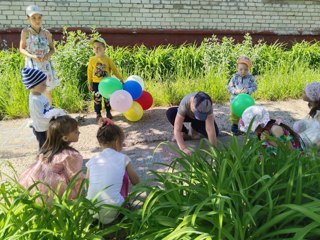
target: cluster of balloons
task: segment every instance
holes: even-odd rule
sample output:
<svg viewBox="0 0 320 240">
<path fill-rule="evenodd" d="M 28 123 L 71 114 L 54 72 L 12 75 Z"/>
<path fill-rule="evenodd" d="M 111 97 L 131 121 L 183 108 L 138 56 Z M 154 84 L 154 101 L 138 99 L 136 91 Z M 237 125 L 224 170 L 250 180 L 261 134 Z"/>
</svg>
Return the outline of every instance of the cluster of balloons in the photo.
<svg viewBox="0 0 320 240">
<path fill-rule="evenodd" d="M 121 113 L 130 121 L 139 121 L 143 115 L 143 111 L 149 109 L 153 103 L 153 99 L 150 93 L 144 90 L 144 83 L 141 77 L 134 75 L 127 78 L 123 85 L 117 78 L 112 77 L 108 77 L 104 78 L 100 81 L 98 89 L 101 95 L 106 98 L 110 99 L 110 104 L 113 109 Z"/>
<path fill-rule="evenodd" d="M 239 94 L 234 98 L 232 102 L 231 107 L 233 114 L 237 116 L 237 117 L 241 117 L 244 111 L 249 107 L 255 105 L 255 102 L 251 95 L 243 93 L 242 93 L 240 94 Z"/>
</svg>

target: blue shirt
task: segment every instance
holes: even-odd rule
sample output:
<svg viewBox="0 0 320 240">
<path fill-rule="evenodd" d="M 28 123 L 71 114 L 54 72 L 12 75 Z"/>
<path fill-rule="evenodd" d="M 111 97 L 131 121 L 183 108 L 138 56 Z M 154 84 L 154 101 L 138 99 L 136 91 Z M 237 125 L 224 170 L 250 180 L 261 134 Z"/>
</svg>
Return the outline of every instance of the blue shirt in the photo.
<svg viewBox="0 0 320 240">
<path fill-rule="evenodd" d="M 231 94 L 230 101 L 231 102 L 237 94 L 236 95 L 236 90 L 241 90 L 245 88 L 247 89 L 247 92 L 246 93 L 251 95 L 251 94 L 257 90 L 257 86 L 256 81 L 253 75 L 249 74 L 246 74 L 248 75 L 241 77 L 237 72 L 231 79 L 227 87 L 228 88 L 228 92 Z"/>
</svg>

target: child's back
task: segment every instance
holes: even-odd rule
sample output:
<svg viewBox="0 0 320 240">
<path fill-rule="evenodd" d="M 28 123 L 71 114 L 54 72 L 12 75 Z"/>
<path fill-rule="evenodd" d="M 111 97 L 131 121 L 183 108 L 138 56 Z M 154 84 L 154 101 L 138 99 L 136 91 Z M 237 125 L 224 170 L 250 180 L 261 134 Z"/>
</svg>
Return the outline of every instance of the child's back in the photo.
<svg viewBox="0 0 320 240">
<path fill-rule="evenodd" d="M 139 178 L 132 165 L 130 158 L 124 154 L 120 153 L 121 152 L 124 139 L 124 134 L 121 128 L 114 124 L 108 117 L 106 120 L 102 119 L 100 121 L 101 125 L 97 133 L 97 138 L 100 145 L 104 150 L 96 156 L 92 157 L 86 165 L 87 167 L 87 173 L 89 182 L 88 195 L 88 199 L 92 199 L 97 198 L 98 202 L 98 205 L 106 204 L 116 206 L 121 206 L 124 202 L 128 194 L 129 180 L 135 185 L 139 182 Z M 118 214 L 118 210 L 114 208 L 103 206 L 99 212 L 95 217 L 99 219 L 103 224 L 107 224 L 115 220 Z"/>
<path fill-rule="evenodd" d="M 124 202 L 124 198 L 120 193 L 122 188 L 123 180 L 124 174 L 125 176 L 126 167 L 130 161 L 129 157 L 111 148 L 106 148 L 100 153 L 96 156 L 92 157 L 86 165 L 90 172 L 90 182 L 88 190 L 88 198 L 93 199 L 100 192 L 98 199 L 104 203 L 109 204 L 115 204 L 119 206 Z"/>
</svg>

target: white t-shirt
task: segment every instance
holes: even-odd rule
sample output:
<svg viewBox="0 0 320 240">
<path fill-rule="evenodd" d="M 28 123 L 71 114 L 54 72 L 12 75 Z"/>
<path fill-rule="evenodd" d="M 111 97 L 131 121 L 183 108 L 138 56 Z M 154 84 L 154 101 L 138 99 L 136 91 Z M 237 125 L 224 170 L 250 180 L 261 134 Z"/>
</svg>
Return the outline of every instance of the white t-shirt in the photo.
<svg viewBox="0 0 320 240">
<path fill-rule="evenodd" d="M 31 93 L 29 95 L 29 108 L 30 116 L 32 120 L 32 125 L 37 132 L 44 132 L 48 130 L 49 122 L 50 121 L 52 117 L 65 115 L 65 114 L 64 110 L 60 109 L 51 108 L 47 98 L 43 95 L 35 95 Z"/>
<path fill-rule="evenodd" d="M 120 193 L 122 187 L 124 174 L 125 174 L 126 167 L 131 160 L 128 156 L 110 148 L 106 148 L 101 152 L 97 155 L 91 158 L 86 164 L 86 166 L 89 172 L 89 183 L 87 199 L 92 199 L 98 196 L 97 199 L 100 204 L 106 204 L 118 206 L 122 205 L 124 199 Z M 106 224 L 110 222 L 115 219 L 117 215 L 117 210 L 109 208 L 99 213 L 100 221 Z"/>
</svg>

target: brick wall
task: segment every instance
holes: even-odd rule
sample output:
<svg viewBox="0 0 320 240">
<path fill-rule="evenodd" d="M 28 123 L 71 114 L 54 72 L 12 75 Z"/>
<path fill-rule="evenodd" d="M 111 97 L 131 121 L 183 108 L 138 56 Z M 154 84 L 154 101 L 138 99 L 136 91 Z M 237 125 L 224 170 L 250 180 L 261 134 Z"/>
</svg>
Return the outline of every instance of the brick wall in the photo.
<svg viewBox="0 0 320 240">
<path fill-rule="evenodd" d="M 48 28 L 59 28 L 64 26 L 75 27 L 120 28 L 139 28 L 162 29 L 210 29 L 264 31 L 269 31 L 281 35 L 291 34 L 296 35 L 303 34 L 320 35 L 320 1 L 281 0 L 211 0 L 99 0 L 58 0 L 28 1 L 12 0 L 10 1 L 0 1 L 0 30 L 24 27 L 27 23 L 25 13 L 26 6 L 33 4 L 39 5 L 45 13 L 44 18 L 44 26 Z"/>
</svg>

